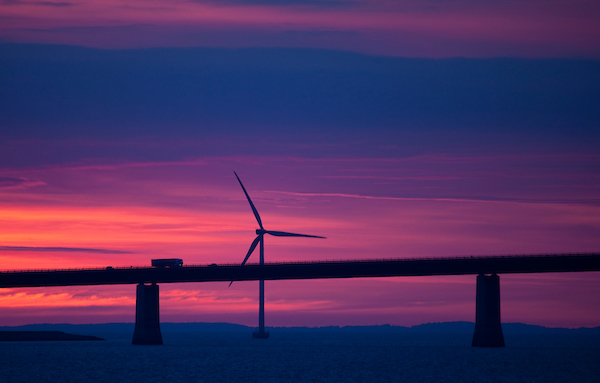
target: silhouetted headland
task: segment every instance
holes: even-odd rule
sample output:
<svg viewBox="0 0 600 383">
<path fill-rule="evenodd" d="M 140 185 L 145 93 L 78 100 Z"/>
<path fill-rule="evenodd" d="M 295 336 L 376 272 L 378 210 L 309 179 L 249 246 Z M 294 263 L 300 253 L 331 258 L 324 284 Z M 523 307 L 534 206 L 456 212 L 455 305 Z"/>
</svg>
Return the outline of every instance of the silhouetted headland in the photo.
<svg viewBox="0 0 600 383">
<path fill-rule="evenodd" d="M 92 341 L 103 340 L 105 339 L 94 336 L 81 335 L 71 334 L 60 331 L 0 331 L 0 341 L 75 341 Z"/>
</svg>

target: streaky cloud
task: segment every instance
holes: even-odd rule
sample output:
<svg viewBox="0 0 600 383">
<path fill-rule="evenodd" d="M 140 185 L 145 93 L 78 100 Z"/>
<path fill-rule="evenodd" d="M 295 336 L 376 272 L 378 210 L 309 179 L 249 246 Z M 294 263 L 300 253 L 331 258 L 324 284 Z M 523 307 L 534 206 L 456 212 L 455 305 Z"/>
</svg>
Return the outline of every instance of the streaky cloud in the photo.
<svg viewBox="0 0 600 383">
<path fill-rule="evenodd" d="M 460 202 L 496 202 L 500 203 L 504 202 L 513 203 L 529 203 L 552 204 L 576 204 L 600 206 L 600 199 L 548 199 L 497 197 L 472 196 L 458 197 L 408 197 L 378 196 L 357 194 L 339 193 L 300 192 L 275 191 L 273 190 L 266 190 L 264 192 L 306 197 L 331 197 L 352 198 L 376 200 L 407 201 L 437 201 Z"/>
<path fill-rule="evenodd" d="M 35 1 L 27 2 L 19 0 L 4 0 L 0 2 L 0 5 L 25 5 L 30 6 L 32 5 L 36 6 L 59 7 L 67 7 L 77 5 L 73 2 L 59 1 Z"/>
<path fill-rule="evenodd" d="M 453 180 L 459 180 L 464 179 L 464 177 L 452 176 L 437 176 L 433 175 L 429 176 L 407 176 L 401 177 L 393 176 L 360 176 L 344 175 L 339 176 L 319 176 L 319 178 L 340 179 L 367 179 L 390 180 L 405 180 L 428 181 Z"/>
<path fill-rule="evenodd" d="M 45 185 L 45 183 L 41 181 L 38 181 L 25 178 L 15 177 L 0 177 L 0 189 L 5 188 L 22 188 L 34 186 Z"/>
<path fill-rule="evenodd" d="M 82 252 L 86 253 L 107 254 L 132 254 L 132 252 L 126 251 L 106 249 L 81 248 L 65 247 L 40 247 L 18 246 L 0 246 L 0 251 L 24 251 L 32 252 L 30 251 L 39 252 Z"/>
<path fill-rule="evenodd" d="M 63 7 L 67 7 L 76 5 L 75 3 L 69 2 L 61 2 L 43 1 L 36 1 L 38 2 L 33 2 L 30 4 L 42 6 L 56 7 L 60 8 Z"/>
<path fill-rule="evenodd" d="M 207 164 L 206 160 L 197 159 L 195 160 L 164 161 L 131 162 L 124 162 L 112 164 L 86 164 L 67 166 L 63 168 L 82 170 L 113 170 L 123 168 L 144 168 L 148 167 L 171 166 L 203 166 Z"/>
<path fill-rule="evenodd" d="M 302 7 L 325 8 L 345 8 L 360 5 L 360 1 L 346 0 L 225 0 L 221 1 L 211 0 L 192 0 L 196 3 L 207 4 L 213 4 L 235 6 L 258 6 L 281 7 L 297 7 L 302 6 Z"/>
</svg>

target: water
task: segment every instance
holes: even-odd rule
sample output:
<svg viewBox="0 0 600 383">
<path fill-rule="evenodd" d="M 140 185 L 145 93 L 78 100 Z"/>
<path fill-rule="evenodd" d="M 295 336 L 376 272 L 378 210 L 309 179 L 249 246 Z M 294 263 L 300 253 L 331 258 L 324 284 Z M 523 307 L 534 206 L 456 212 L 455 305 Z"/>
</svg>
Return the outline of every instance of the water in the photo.
<svg viewBox="0 0 600 383">
<path fill-rule="evenodd" d="M 271 330 L 271 338 L 267 340 L 252 339 L 250 332 L 167 332 L 163 330 L 164 346 L 131 346 L 131 333 L 93 334 L 105 337 L 106 341 L 32 342 L 0 342 L 0 382 L 28 382 L 314 382 L 597 382 L 600 371 L 600 335 L 560 334 L 546 335 L 534 334 L 504 335 L 508 347 L 496 349 L 470 347 L 471 334 L 404 334 L 398 333 L 281 331 Z"/>
</svg>

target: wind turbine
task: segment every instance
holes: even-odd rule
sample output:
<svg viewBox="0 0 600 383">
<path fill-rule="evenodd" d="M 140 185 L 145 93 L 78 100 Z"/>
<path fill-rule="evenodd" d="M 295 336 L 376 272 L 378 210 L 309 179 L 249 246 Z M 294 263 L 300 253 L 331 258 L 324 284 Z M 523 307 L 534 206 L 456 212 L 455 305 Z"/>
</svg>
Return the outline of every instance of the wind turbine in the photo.
<svg viewBox="0 0 600 383">
<path fill-rule="evenodd" d="M 279 237 L 298 237 L 321 238 L 325 238 L 325 237 L 310 235 L 300 234 L 278 231 L 272 231 L 264 229 L 260 216 L 245 188 L 238 176 L 234 171 L 236 177 L 241 186 L 248 201 L 260 228 L 256 230 L 257 236 L 252 243 L 247 254 L 242 262 L 242 266 L 246 263 L 258 244 L 260 243 L 260 266 L 264 265 L 264 235 L 267 234 Z M 269 337 L 269 333 L 264 331 L 264 280 L 259 280 L 259 329 L 253 333 L 253 338 L 261 338 L 265 339 Z"/>
</svg>

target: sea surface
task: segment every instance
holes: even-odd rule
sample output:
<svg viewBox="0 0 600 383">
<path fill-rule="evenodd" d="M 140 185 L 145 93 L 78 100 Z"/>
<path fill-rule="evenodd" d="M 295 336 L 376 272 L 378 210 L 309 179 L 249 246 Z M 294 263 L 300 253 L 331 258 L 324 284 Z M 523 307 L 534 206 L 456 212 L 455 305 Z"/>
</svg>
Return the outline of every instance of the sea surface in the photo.
<svg viewBox="0 0 600 383">
<path fill-rule="evenodd" d="M 506 348 L 474 348 L 470 346 L 472 334 L 464 332 L 458 333 L 375 331 L 356 329 L 352 331 L 328 330 L 316 331 L 271 329 L 271 337 L 266 340 L 251 338 L 251 331 L 202 331 L 162 330 L 164 343 L 160 346 L 135 346 L 131 344 L 132 332 L 103 330 L 84 334 L 102 336 L 106 341 L 0 342 L 0 382 L 278 382 L 600 382 L 600 337 L 597 333 L 505 334 Z"/>
</svg>

